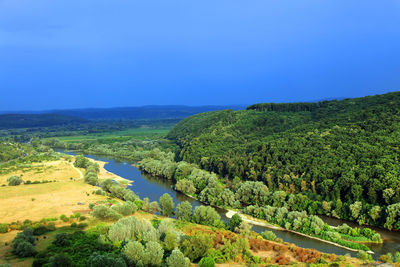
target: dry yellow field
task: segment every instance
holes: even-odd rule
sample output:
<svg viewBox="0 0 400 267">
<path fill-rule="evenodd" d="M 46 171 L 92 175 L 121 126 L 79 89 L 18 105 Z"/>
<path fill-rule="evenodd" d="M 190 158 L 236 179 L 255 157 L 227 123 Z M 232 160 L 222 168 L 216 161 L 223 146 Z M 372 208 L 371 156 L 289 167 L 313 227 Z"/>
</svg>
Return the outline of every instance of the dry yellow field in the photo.
<svg viewBox="0 0 400 267">
<path fill-rule="evenodd" d="M 0 183 L 6 183 L 7 176 L 16 175 L 20 175 L 23 180 L 39 181 L 46 180 L 56 180 L 56 182 L 47 183 L 0 187 L 0 223 L 10 223 L 16 221 L 22 221 L 26 219 L 33 220 L 39 220 L 45 217 L 56 217 L 64 214 L 68 216 L 78 211 L 87 209 L 89 203 L 107 199 L 107 197 L 91 194 L 97 187 L 85 183 L 81 174 L 85 170 L 76 168 L 66 159 L 36 164 L 26 172 L 16 171 L 0 177 Z M 103 169 L 104 163 L 99 162 L 101 169 L 99 175 L 99 179 L 104 179 L 109 178 L 117 180 L 123 179 L 111 173 L 108 173 Z M 78 205 L 78 201 L 84 203 L 84 205 Z"/>
<path fill-rule="evenodd" d="M 7 184 L 7 178 L 13 175 L 17 175 L 21 177 L 25 181 L 30 180 L 31 182 L 35 181 L 52 180 L 61 181 L 65 181 L 70 180 L 70 178 L 76 179 L 81 177 L 80 172 L 72 167 L 72 163 L 65 159 L 60 160 L 40 163 L 34 163 L 28 170 L 20 169 L 4 175 L 0 175 L 0 184 Z"/>
</svg>

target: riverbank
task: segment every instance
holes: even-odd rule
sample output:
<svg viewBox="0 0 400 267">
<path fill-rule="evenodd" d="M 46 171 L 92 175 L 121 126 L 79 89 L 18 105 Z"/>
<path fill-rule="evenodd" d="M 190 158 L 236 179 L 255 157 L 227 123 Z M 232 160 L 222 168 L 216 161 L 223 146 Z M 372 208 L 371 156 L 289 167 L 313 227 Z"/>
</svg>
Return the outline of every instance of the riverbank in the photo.
<svg viewBox="0 0 400 267">
<path fill-rule="evenodd" d="M 232 218 L 233 215 L 238 214 L 242 219 L 244 221 L 251 224 L 261 226 L 272 229 L 282 231 L 284 231 L 300 235 L 309 238 L 317 240 L 338 247 L 351 251 L 356 252 L 358 252 L 358 250 L 346 247 L 336 243 L 316 237 L 290 230 L 285 229 L 281 227 L 276 226 L 263 222 L 261 222 L 255 218 L 240 213 L 236 211 L 230 210 L 228 208 L 228 212 L 226 213 L 226 217 L 231 218 Z M 367 251 L 367 253 L 371 254 L 375 254 L 374 253 L 373 251 Z"/>
</svg>

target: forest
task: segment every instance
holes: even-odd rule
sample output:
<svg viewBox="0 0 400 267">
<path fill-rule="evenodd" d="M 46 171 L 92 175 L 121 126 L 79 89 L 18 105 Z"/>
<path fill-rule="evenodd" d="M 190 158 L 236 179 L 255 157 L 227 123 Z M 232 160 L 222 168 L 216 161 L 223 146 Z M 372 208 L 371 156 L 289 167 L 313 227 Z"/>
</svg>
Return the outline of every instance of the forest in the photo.
<svg viewBox="0 0 400 267">
<path fill-rule="evenodd" d="M 303 194 L 311 202 L 317 203 L 311 212 L 356 221 L 361 224 L 384 226 L 389 229 L 400 229 L 399 217 L 400 185 L 399 145 L 400 135 L 400 92 L 353 99 L 327 101 L 315 103 L 267 104 L 255 104 L 242 111 L 227 110 L 203 113 L 184 119 L 171 130 L 167 137 L 179 146 L 176 158 L 191 163 L 195 163 L 203 169 L 215 173 L 229 181 L 236 179 L 263 182 L 271 192 L 282 191 L 289 195 Z M 331 208 L 323 212 L 323 203 Z"/>
</svg>

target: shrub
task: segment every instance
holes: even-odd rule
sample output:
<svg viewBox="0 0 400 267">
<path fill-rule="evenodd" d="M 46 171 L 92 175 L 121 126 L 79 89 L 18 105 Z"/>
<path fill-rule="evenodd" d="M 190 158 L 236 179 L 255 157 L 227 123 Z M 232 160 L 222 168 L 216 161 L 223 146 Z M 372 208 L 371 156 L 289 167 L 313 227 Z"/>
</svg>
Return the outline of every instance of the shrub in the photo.
<svg viewBox="0 0 400 267">
<path fill-rule="evenodd" d="M 389 263 L 393 262 L 393 257 L 391 253 L 386 253 L 388 254 L 382 255 L 380 256 L 379 260 L 385 263 Z"/>
<path fill-rule="evenodd" d="M 59 253 L 51 257 L 49 261 L 50 265 L 48 266 L 53 267 L 70 267 L 74 266 L 70 256 L 63 253 Z"/>
<path fill-rule="evenodd" d="M 3 224 L 0 224 L 0 233 L 7 233 L 9 229 L 9 225 L 5 223 L 1 223 Z"/>
<path fill-rule="evenodd" d="M 174 249 L 171 254 L 166 260 L 167 266 L 170 267 L 189 267 L 190 263 L 190 262 L 189 258 L 185 257 L 183 253 L 178 249 Z"/>
<path fill-rule="evenodd" d="M 46 226 L 42 225 L 38 224 L 40 225 L 35 225 L 33 229 L 33 235 L 41 235 L 46 233 L 50 231 Z"/>
<path fill-rule="evenodd" d="M 8 185 L 11 186 L 15 186 L 19 185 L 24 181 L 18 176 L 9 176 L 11 177 L 7 178 Z"/>
<path fill-rule="evenodd" d="M 94 252 L 89 258 L 87 264 L 88 267 L 126 267 L 126 264 L 124 260 L 120 257 L 111 254 L 107 254 L 103 255 L 97 252 Z"/>
<path fill-rule="evenodd" d="M 366 251 L 364 251 L 360 250 L 357 255 L 357 256 L 360 260 L 367 261 L 372 260 L 371 254 L 370 256 Z"/>
<path fill-rule="evenodd" d="M 68 222 L 69 220 L 69 218 L 64 214 L 63 213 L 60 217 L 60 219 L 64 222 Z"/>
<path fill-rule="evenodd" d="M 213 259 L 209 257 L 204 257 L 200 260 L 199 264 L 199 267 L 215 267 L 216 265 L 214 259 Z"/>
<path fill-rule="evenodd" d="M 126 202 L 122 204 L 114 205 L 112 208 L 124 216 L 130 215 L 137 211 L 137 207 L 133 202 L 127 201 Z"/>
<path fill-rule="evenodd" d="M 267 240 L 274 241 L 276 239 L 276 235 L 271 231 L 265 230 L 267 231 L 265 231 L 261 234 L 263 238 Z"/>
<path fill-rule="evenodd" d="M 79 223 L 79 225 L 78 223 L 76 227 L 82 229 L 87 227 L 89 225 L 86 223 Z"/>
<path fill-rule="evenodd" d="M 394 256 L 394 260 L 396 263 L 400 263 L 400 252 L 396 252 Z"/>
<path fill-rule="evenodd" d="M 18 233 L 12 243 L 13 251 L 13 253 L 19 257 L 28 257 L 32 256 L 36 254 L 34 246 L 33 246 L 35 239 L 33 236 L 33 231 L 31 228 L 27 228 L 22 232 Z"/>
<path fill-rule="evenodd" d="M 117 220 L 123 217 L 116 211 L 113 209 L 103 205 L 98 205 L 93 208 L 92 215 L 93 216 L 99 219 L 103 220 L 108 219 L 113 220 Z"/>
<path fill-rule="evenodd" d="M 36 253 L 35 249 L 32 243 L 25 241 L 21 241 L 17 243 L 16 243 L 15 247 L 13 251 L 15 255 L 16 255 L 19 257 L 30 257 L 35 255 Z"/>
</svg>

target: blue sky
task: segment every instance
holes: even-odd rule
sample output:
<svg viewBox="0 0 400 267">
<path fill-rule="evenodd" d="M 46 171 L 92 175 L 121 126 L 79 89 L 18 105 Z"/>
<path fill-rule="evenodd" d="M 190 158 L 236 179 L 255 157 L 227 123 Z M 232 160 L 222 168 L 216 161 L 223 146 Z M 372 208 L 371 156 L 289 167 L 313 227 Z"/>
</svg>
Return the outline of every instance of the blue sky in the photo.
<svg viewBox="0 0 400 267">
<path fill-rule="evenodd" d="M 155 0 L 83 0 L 77 1 L 55 0 L 0 0 L 0 110 L 15 110 L 94 107 L 137 106 L 151 104 L 178 104 L 193 105 L 216 104 L 248 104 L 262 102 L 282 102 L 316 100 L 333 97 L 352 97 L 376 94 L 400 90 L 400 1 L 396 0 L 322 0 L 271 1 L 267 0 L 203 0 L 199 1 Z"/>
</svg>

